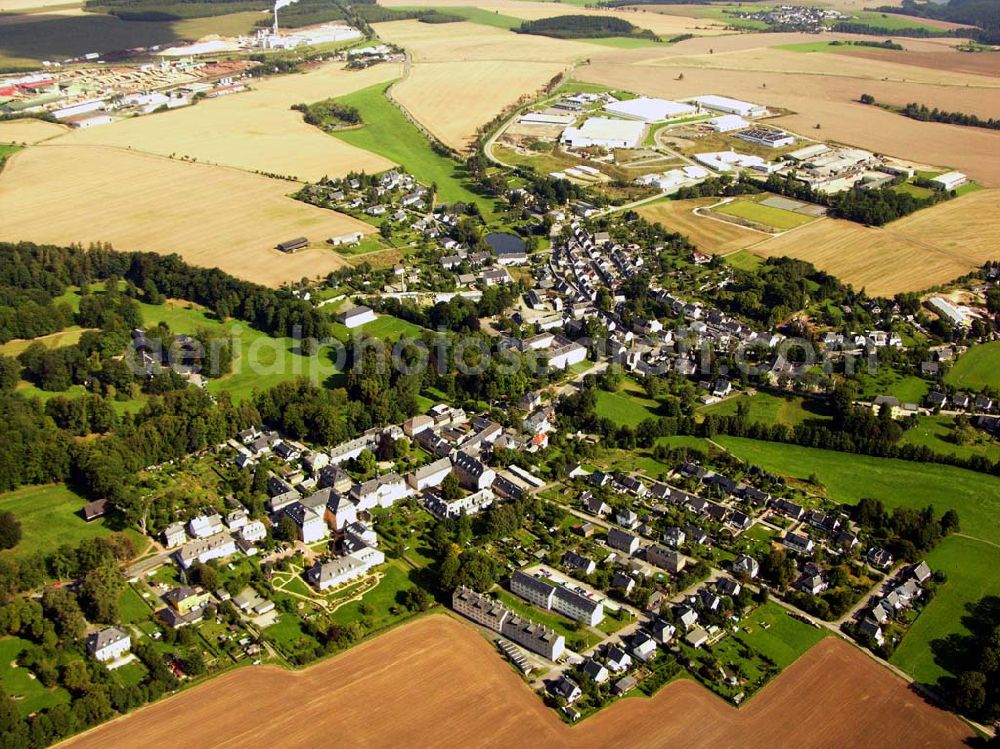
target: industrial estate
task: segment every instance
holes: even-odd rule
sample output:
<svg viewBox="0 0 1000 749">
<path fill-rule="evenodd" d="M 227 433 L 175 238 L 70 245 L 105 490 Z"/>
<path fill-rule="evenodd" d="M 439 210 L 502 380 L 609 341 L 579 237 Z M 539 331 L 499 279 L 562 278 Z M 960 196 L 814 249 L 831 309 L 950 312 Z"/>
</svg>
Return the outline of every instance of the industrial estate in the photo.
<svg viewBox="0 0 1000 749">
<path fill-rule="evenodd" d="M 1000 724 L 1000 576 L 1000 126 L 1000 21 L 994 8 L 969 0 L 870 7 L 849 0 L 813 5 L 482 0 L 478 2 L 285 0 L 259 7 L 243 0 L 8 2 L 0 11 L 0 431 L 7 447 L 0 465 L 0 746 L 147 747 L 168 733 L 196 746 L 300 746 L 338 738 L 353 745 L 738 746 L 992 746 Z"/>
</svg>

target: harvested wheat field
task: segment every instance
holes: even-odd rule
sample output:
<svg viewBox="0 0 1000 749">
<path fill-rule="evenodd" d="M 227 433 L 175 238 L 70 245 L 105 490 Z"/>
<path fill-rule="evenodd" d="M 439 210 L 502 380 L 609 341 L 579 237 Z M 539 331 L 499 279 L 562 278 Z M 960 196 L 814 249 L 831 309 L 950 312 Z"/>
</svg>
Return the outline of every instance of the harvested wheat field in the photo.
<svg viewBox="0 0 1000 749">
<path fill-rule="evenodd" d="M 470 23 L 426 24 L 415 21 L 380 23 L 377 27 L 381 39 L 404 46 L 412 55 L 414 61 L 409 75 L 392 89 L 392 96 L 433 134 L 454 148 L 464 148 L 473 137 L 477 128 L 523 97 L 533 95 L 574 60 L 581 59 L 594 50 L 593 46 L 577 42 L 514 34 L 504 30 Z"/>
<path fill-rule="evenodd" d="M 42 144 L 14 154 L 8 161 L 0 180 L 0 239 L 57 243 L 110 242 L 118 251 L 139 250 L 179 254 L 193 264 L 218 268 L 248 280 L 274 286 L 283 282 L 321 275 L 346 264 L 336 253 L 324 249 L 306 250 L 288 256 L 273 249 L 277 243 L 302 235 L 319 244 L 330 236 L 360 230 L 370 233 L 372 227 L 347 216 L 307 205 L 287 197 L 299 185 L 222 167 L 193 164 L 109 147 Z"/>
<path fill-rule="evenodd" d="M 308 103 L 345 94 L 391 80 L 400 74 L 399 66 L 386 64 L 374 66 L 361 71 L 347 71 L 340 63 L 320 66 L 304 74 L 280 76 L 252 83 L 252 91 L 200 102 L 192 107 L 130 119 L 101 127 L 75 131 L 63 138 L 62 143 L 120 146 L 165 156 L 187 156 L 199 161 L 315 181 L 324 176 L 342 176 L 351 171 L 377 172 L 392 168 L 392 162 L 374 153 L 352 146 L 305 123 L 300 113 L 289 109 L 295 103 Z"/>
<path fill-rule="evenodd" d="M 824 219 L 784 236 L 772 239 L 748 248 L 754 253 L 765 256 L 786 255 L 806 260 L 858 288 L 865 287 L 869 293 L 891 295 L 900 292 L 920 290 L 952 280 L 995 258 L 1000 239 L 1000 222 L 996 221 L 1000 190 L 983 190 L 921 211 L 881 228 L 869 228 L 852 222 Z"/>
<path fill-rule="evenodd" d="M 431 7 L 435 8 L 458 7 L 473 7 L 523 20 L 534 20 L 564 15 L 598 15 L 619 17 L 639 27 L 649 29 L 662 37 L 667 38 L 686 33 L 711 34 L 732 33 L 725 29 L 724 23 L 708 19 L 645 12 L 645 9 L 625 8 L 594 10 L 581 5 L 550 2 L 532 2 L 528 0 L 480 0 L 473 2 L 466 0 L 384 0 L 380 4 L 389 7 Z"/>
<path fill-rule="evenodd" d="M 975 112 L 985 117 L 1000 116 L 1000 88 L 980 88 L 868 80 L 818 74 L 765 73 L 695 66 L 713 55 L 687 56 L 692 66 L 671 67 L 662 63 L 652 66 L 625 54 L 593 59 L 592 64 L 575 70 L 575 79 L 631 90 L 652 96 L 684 98 L 710 92 L 750 100 L 795 112 L 772 122 L 811 137 L 839 141 L 921 163 L 958 169 L 989 186 L 1000 186 L 1000 131 L 920 122 L 874 107 L 858 104 L 860 93 L 870 93 L 879 100 L 902 105 L 911 100 L 951 111 Z M 847 55 L 825 55 L 835 63 Z M 802 58 L 812 55 L 788 53 Z M 690 40 L 703 43 L 710 40 Z"/>
<path fill-rule="evenodd" d="M 693 210 L 718 202 L 718 198 L 701 198 L 692 200 L 668 200 L 640 207 L 636 210 L 645 219 L 652 222 L 660 222 L 669 230 L 684 234 L 703 251 L 714 254 L 729 253 L 767 239 L 767 235 L 732 223 L 695 214 Z"/>
<path fill-rule="evenodd" d="M 646 60 L 645 64 L 684 68 L 688 67 L 717 70 L 734 70 L 743 72 L 796 74 L 853 79 L 862 87 L 866 81 L 888 81 L 893 83 L 930 84 L 942 86 L 960 86 L 1000 93 L 1000 81 L 992 76 L 933 69 L 901 63 L 888 59 L 876 61 L 859 57 L 852 52 L 845 54 L 833 54 L 824 52 L 802 53 L 788 50 L 759 47 L 737 51 L 695 55 L 672 55 Z"/>
<path fill-rule="evenodd" d="M 0 122 L 0 143 L 33 144 L 62 135 L 70 131 L 66 126 L 35 119 L 19 119 Z"/>
<path fill-rule="evenodd" d="M 924 702 L 897 678 L 854 648 L 833 637 L 823 640 L 739 711 L 693 682 L 682 680 L 665 687 L 654 699 L 629 698 L 571 728 L 565 725 L 526 686 L 490 644 L 467 625 L 444 616 L 431 616 L 394 630 L 339 657 L 294 674 L 270 667 L 241 669 L 64 743 L 73 749 L 146 747 L 159 744 L 166 733 L 186 737 L 200 747 L 328 746 L 335 735 L 337 745 L 370 747 L 491 746 L 598 747 L 731 747 L 771 749 L 776 746 L 823 747 L 861 746 L 958 748 L 973 734 L 959 719 Z"/>
<path fill-rule="evenodd" d="M 466 22 L 442 24 L 427 24 L 412 20 L 375 24 L 378 35 L 384 41 L 402 46 L 410 53 L 415 65 L 424 62 L 500 61 L 513 62 L 553 62 L 564 63 L 584 59 L 595 52 L 595 46 L 581 42 L 515 33 L 503 29 Z M 492 92 L 482 91 L 480 96 L 489 96 Z"/>
<path fill-rule="evenodd" d="M 564 64 L 497 61 L 479 61 L 458 63 L 423 63 L 415 66 L 409 77 L 392 89 L 394 98 L 445 144 L 460 150 L 468 146 L 478 128 L 526 95 L 531 96 L 541 91 L 547 83 L 566 68 Z"/>
</svg>

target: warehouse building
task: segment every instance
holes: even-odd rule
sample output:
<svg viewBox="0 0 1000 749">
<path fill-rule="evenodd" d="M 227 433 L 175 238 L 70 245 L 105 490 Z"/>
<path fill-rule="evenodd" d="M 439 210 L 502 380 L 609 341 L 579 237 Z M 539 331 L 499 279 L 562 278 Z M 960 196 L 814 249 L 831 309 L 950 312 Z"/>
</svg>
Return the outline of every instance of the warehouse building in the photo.
<svg viewBox="0 0 1000 749">
<path fill-rule="evenodd" d="M 569 127 L 564 130 L 560 140 L 562 144 L 571 148 L 601 147 L 609 149 L 620 148 L 635 148 L 641 140 L 645 129 L 643 122 L 598 117 L 593 117 L 586 120 L 580 128 Z"/>
<path fill-rule="evenodd" d="M 604 106 L 604 110 L 612 114 L 648 123 L 662 121 L 693 114 L 697 112 L 697 108 L 693 105 L 656 98 L 639 97 L 635 99 L 612 102 Z"/>
<path fill-rule="evenodd" d="M 760 117 L 767 114 L 767 109 L 762 105 L 756 104 L 721 96 L 711 95 L 695 97 L 694 102 L 704 109 L 738 115 L 742 117 Z"/>
</svg>

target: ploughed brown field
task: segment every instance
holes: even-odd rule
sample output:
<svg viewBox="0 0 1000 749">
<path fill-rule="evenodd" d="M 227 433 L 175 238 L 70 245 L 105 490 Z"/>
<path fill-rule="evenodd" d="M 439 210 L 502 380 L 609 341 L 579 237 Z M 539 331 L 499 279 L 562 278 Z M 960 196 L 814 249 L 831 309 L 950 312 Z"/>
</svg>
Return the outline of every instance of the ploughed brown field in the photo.
<svg viewBox="0 0 1000 749">
<path fill-rule="evenodd" d="M 66 742 L 73 749 L 149 747 L 180 741 L 189 747 L 322 747 L 334 745 L 375 747 L 480 746 L 585 747 L 740 747 L 744 749 L 784 747 L 961 747 L 972 733 L 957 717 L 927 704 L 894 675 L 837 638 L 826 638 L 738 711 L 695 683 L 684 679 L 667 686 L 655 698 L 630 697 L 575 726 L 567 726 L 531 692 L 491 645 L 469 626 L 446 616 L 431 616 L 370 641 L 344 655 L 297 673 L 266 667 L 241 669 Z"/>
</svg>

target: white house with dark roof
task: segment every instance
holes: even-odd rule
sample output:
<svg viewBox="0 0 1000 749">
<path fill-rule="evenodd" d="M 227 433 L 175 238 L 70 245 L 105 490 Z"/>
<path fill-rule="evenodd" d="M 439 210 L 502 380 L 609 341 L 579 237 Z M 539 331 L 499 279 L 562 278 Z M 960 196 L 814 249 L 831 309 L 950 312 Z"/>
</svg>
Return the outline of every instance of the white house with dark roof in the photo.
<svg viewBox="0 0 1000 749">
<path fill-rule="evenodd" d="M 454 455 L 452 459 L 454 469 L 462 485 L 469 489 L 480 490 L 490 487 L 496 478 L 496 473 L 478 459 L 459 449 Z"/>
<path fill-rule="evenodd" d="M 329 534 L 329 530 L 324 518 L 322 510 L 307 507 L 300 502 L 296 502 L 284 508 L 284 514 L 294 522 L 298 530 L 299 539 L 304 543 L 314 543 L 325 539 Z"/>
<path fill-rule="evenodd" d="M 393 472 L 370 480 L 355 486 L 351 491 L 351 497 L 357 504 L 359 509 L 365 510 L 377 507 L 387 508 L 392 506 L 395 502 L 410 495 L 410 491 L 402 477 Z"/>
<path fill-rule="evenodd" d="M 107 663 L 119 660 L 129 652 L 131 644 L 130 635 L 124 630 L 117 627 L 109 627 L 90 634 L 86 640 L 86 646 L 89 654 L 102 663 Z"/>
</svg>

